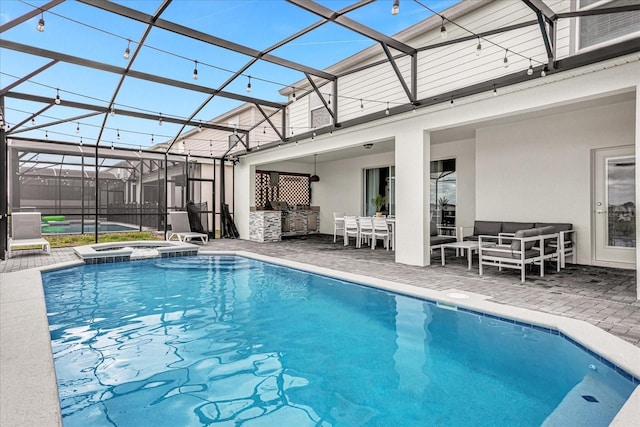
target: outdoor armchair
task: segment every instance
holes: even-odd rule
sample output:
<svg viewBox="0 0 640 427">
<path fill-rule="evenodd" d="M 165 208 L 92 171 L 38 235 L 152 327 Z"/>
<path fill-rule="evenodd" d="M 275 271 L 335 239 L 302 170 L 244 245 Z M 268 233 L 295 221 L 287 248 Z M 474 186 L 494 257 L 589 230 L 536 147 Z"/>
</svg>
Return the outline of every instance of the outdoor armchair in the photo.
<svg viewBox="0 0 640 427">
<path fill-rule="evenodd" d="M 516 231 L 512 237 L 478 235 L 479 274 L 483 276 L 483 267 L 488 265 L 503 268 L 519 269 L 521 273 L 521 281 L 525 282 L 526 272 L 526 266 L 535 264 L 540 266 L 540 277 L 544 277 L 544 261 L 554 259 L 558 262 L 556 271 L 560 271 L 559 253 L 558 246 L 552 244 L 559 240 L 559 233 L 555 232 L 553 227 L 543 227 Z M 509 243 L 504 242 L 508 239 Z"/>
</svg>

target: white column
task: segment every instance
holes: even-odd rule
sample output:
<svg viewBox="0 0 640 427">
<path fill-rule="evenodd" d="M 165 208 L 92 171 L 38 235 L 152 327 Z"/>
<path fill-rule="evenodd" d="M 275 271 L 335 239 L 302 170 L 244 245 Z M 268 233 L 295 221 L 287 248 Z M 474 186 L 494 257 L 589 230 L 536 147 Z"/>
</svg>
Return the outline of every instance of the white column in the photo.
<svg viewBox="0 0 640 427">
<path fill-rule="evenodd" d="M 234 217 L 235 223 L 240 235 L 240 239 L 249 239 L 249 217 L 250 207 L 255 204 L 255 166 L 241 161 L 234 169 Z"/>
<path fill-rule="evenodd" d="M 416 127 L 407 128 L 399 130 L 395 136 L 396 212 L 397 221 L 396 226 L 396 262 L 412 265 L 423 266 L 430 264 L 429 207 L 430 184 L 429 180 L 430 164 L 430 134 Z"/>
</svg>

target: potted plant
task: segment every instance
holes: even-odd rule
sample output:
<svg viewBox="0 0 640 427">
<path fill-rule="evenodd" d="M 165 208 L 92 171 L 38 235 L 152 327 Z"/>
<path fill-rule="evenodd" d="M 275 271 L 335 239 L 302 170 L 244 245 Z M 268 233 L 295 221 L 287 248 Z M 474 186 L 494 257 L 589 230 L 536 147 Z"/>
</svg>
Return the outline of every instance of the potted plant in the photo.
<svg viewBox="0 0 640 427">
<path fill-rule="evenodd" d="M 377 194 L 371 201 L 371 202 L 376 208 L 376 216 L 378 217 L 382 216 L 382 208 L 387 202 L 387 197 L 380 194 Z"/>
</svg>

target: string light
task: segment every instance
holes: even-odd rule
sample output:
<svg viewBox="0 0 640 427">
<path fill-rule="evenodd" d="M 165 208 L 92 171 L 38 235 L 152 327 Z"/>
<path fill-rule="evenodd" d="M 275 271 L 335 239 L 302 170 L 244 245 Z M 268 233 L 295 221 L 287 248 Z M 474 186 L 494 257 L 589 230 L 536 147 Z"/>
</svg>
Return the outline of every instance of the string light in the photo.
<svg viewBox="0 0 640 427">
<path fill-rule="evenodd" d="M 116 135 L 118 140 L 120 140 L 120 136 L 119 129 L 117 131 L 117 135 Z"/>
<path fill-rule="evenodd" d="M 35 118 L 32 118 L 31 121 L 32 126 L 35 125 Z"/>
<path fill-rule="evenodd" d="M 111 141 L 111 150 L 114 150 L 114 143 L 115 142 Z"/>
<path fill-rule="evenodd" d="M 478 37 L 478 43 L 476 49 L 476 56 L 480 56 L 482 51 L 481 41 L 479 35 Z"/>
<path fill-rule="evenodd" d="M 447 30 L 445 26 L 445 19 L 443 15 L 442 19 L 442 23 L 440 31 L 441 38 L 444 40 L 447 39 L 448 35 L 448 34 Z"/>
<path fill-rule="evenodd" d="M 198 132 L 202 132 L 203 130 L 202 124 L 200 119 L 200 122 L 198 128 Z"/>
<path fill-rule="evenodd" d="M 158 125 L 161 126 L 163 125 L 162 113 L 159 113 L 159 118 Z"/>
<path fill-rule="evenodd" d="M 360 102 L 360 109 L 362 110 L 364 109 L 363 100 L 361 97 Z"/>
<path fill-rule="evenodd" d="M 155 143 L 154 142 L 154 136 L 155 135 L 151 134 L 151 144 Z"/>
<path fill-rule="evenodd" d="M 45 21 L 43 17 L 43 13 L 42 11 L 41 16 L 38 22 L 37 29 L 40 32 L 44 32 L 45 28 Z"/>
<path fill-rule="evenodd" d="M 198 61 L 196 60 L 194 61 L 195 65 L 193 72 L 193 78 L 194 80 L 198 80 L 198 68 L 197 70 Z"/>
<path fill-rule="evenodd" d="M 123 54 L 124 59 L 129 59 L 130 55 L 130 46 L 131 40 L 127 39 L 128 43 L 126 48 Z"/>
<path fill-rule="evenodd" d="M 545 65 L 541 71 L 541 77 L 546 77 L 547 73 L 547 66 Z"/>
<path fill-rule="evenodd" d="M 49 140 L 48 139 L 48 131 L 45 131 L 45 139 Z"/>
<path fill-rule="evenodd" d="M 113 118 L 114 117 L 116 113 L 115 108 L 113 103 L 110 108 L 110 114 Z"/>
<path fill-rule="evenodd" d="M 80 137 L 80 146 L 84 145 L 83 144 L 83 139 L 84 138 Z"/>
<path fill-rule="evenodd" d="M 508 68 L 509 64 L 507 55 L 509 50 L 507 49 L 505 49 L 505 55 L 503 60 L 504 68 Z"/>
<path fill-rule="evenodd" d="M 251 76 L 248 76 L 248 83 L 246 89 L 247 93 L 250 93 L 251 91 Z"/>
<path fill-rule="evenodd" d="M 76 133 L 78 134 L 80 132 L 79 121 L 77 124 Z"/>
<path fill-rule="evenodd" d="M 296 97 L 295 91 L 295 87 L 292 87 L 293 90 L 292 95 L 293 100 L 295 101 Z"/>
<path fill-rule="evenodd" d="M 263 134 L 266 134 L 266 125 L 263 129 Z"/>
<path fill-rule="evenodd" d="M 388 115 L 390 114 L 389 103 L 390 102 L 387 102 L 387 106 L 385 110 L 385 114 Z"/>
<path fill-rule="evenodd" d="M 497 91 L 496 86 L 497 85 L 493 84 L 493 95 L 494 97 L 498 95 Z"/>
<path fill-rule="evenodd" d="M 399 13 L 399 0 L 394 0 L 393 5 L 391 10 L 391 14 L 395 16 L 396 15 Z"/>
<path fill-rule="evenodd" d="M 528 69 L 527 71 L 527 75 L 531 76 L 532 74 L 533 76 L 534 69 L 533 71 L 532 61 L 530 57 L 529 60 L 530 64 Z"/>
<path fill-rule="evenodd" d="M 59 89 L 56 89 L 57 93 L 56 91 L 56 96 L 54 101 L 56 105 L 60 105 L 61 103 L 61 99 L 59 93 Z"/>
</svg>

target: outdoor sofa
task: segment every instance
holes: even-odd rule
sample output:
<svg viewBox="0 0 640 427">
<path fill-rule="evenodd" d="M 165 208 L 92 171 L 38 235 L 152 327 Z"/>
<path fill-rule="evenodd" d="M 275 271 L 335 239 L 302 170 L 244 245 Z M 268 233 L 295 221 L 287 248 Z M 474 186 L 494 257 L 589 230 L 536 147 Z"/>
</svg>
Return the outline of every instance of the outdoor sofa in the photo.
<svg viewBox="0 0 640 427">
<path fill-rule="evenodd" d="M 508 242 L 507 237 L 513 236 L 517 231 L 545 227 L 553 227 L 553 232 L 558 233 L 558 237 L 557 241 L 547 242 L 551 247 L 556 246 L 559 248 L 559 259 L 561 268 L 565 267 L 567 257 L 571 256 L 572 263 L 575 263 L 575 256 L 576 234 L 571 223 L 519 222 L 494 221 L 475 221 L 472 234 L 467 236 L 464 235 L 465 227 L 460 227 L 458 236 L 462 236 L 463 240 L 467 240 L 478 241 L 480 235 L 484 235 L 483 242 L 489 242 L 498 243 L 499 238 L 503 236 L 503 243 Z"/>
</svg>

